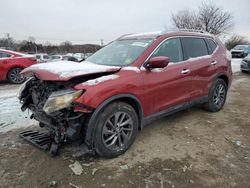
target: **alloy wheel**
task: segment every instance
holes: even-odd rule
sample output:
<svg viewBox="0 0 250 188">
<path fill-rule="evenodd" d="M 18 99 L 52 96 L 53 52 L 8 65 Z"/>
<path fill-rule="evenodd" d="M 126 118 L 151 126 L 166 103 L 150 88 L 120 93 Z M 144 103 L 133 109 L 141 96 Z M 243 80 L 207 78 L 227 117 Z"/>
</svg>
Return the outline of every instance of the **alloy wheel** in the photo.
<svg viewBox="0 0 250 188">
<path fill-rule="evenodd" d="M 105 121 L 102 132 L 102 140 L 105 147 L 111 150 L 121 150 L 125 148 L 123 147 L 127 144 L 131 137 L 133 130 L 133 121 L 129 114 L 125 112 L 116 112 L 113 114 Z"/>
<path fill-rule="evenodd" d="M 19 73 L 23 70 L 19 68 L 15 68 L 15 69 L 11 71 L 9 76 L 11 81 L 14 83 L 22 83 L 25 79 L 25 77 Z"/>
<path fill-rule="evenodd" d="M 223 84 L 219 84 L 216 88 L 214 92 L 213 99 L 213 101 L 217 108 L 221 108 L 223 105 L 225 100 L 226 94 L 226 89 L 224 85 Z"/>
</svg>

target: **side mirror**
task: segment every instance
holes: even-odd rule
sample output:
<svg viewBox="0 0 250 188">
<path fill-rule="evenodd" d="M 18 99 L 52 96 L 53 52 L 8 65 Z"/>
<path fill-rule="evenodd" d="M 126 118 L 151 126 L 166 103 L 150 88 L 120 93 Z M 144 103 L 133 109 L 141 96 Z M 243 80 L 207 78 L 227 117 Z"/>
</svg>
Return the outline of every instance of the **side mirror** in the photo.
<svg viewBox="0 0 250 188">
<path fill-rule="evenodd" d="M 169 58 L 165 56 L 157 56 L 152 58 L 145 64 L 145 68 L 149 69 L 156 68 L 162 68 L 166 67 L 169 63 Z"/>
</svg>

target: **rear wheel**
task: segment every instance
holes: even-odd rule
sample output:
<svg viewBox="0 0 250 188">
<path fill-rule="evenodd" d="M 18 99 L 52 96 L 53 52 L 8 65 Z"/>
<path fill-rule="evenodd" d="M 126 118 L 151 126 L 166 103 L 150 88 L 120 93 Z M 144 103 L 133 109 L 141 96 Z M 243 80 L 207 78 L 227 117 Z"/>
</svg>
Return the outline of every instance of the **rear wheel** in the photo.
<svg viewBox="0 0 250 188">
<path fill-rule="evenodd" d="M 226 84 L 224 80 L 220 79 L 217 79 L 212 86 L 210 90 L 208 98 L 208 102 L 204 106 L 206 110 L 213 112 L 216 112 L 222 109 L 225 103 L 227 94 L 227 89 L 228 89 Z"/>
<path fill-rule="evenodd" d="M 26 79 L 25 76 L 21 75 L 20 72 L 24 69 L 17 67 L 12 69 L 8 72 L 8 73 L 7 77 L 9 82 L 13 83 L 14 84 L 19 84 L 23 83 Z"/>
<path fill-rule="evenodd" d="M 126 103 L 120 102 L 116 102 L 109 105 L 98 115 L 96 123 L 96 128 L 94 138 L 94 146 L 98 155 L 109 158 L 115 157 L 125 152 L 131 146 L 134 141 L 138 131 L 138 119 L 137 114 L 133 108 Z"/>
</svg>

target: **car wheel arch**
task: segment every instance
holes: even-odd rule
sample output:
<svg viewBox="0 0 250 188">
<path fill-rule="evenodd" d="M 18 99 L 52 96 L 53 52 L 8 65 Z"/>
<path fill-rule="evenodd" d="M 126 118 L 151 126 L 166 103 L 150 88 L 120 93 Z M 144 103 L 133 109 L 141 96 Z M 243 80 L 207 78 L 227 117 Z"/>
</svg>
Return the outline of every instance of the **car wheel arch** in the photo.
<svg viewBox="0 0 250 188">
<path fill-rule="evenodd" d="M 221 79 L 224 80 L 228 88 L 229 84 L 229 79 L 227 75 L 223 74 L 222 74 L 218 76 L 217 79 Z"/>
<path fill-rule="evenodd" d="M 142 119 L 144 115 L 142 106 L 140 101 L 136 96 L 129 94 L 118 94 L 107 99 L 100 104 L 93 112 L 86 124 L 85 130 L 85 141 L 88 146 L 92 147 L 93 145 L 93 141 L 92 137 L 95 129 L 95 121 L 100 112 L 107 106 L 112 103 L 118 101 L 124 102 L 130 105 L 134 108 L 137 113 L 139 121 L 139 129 L 142 129 L 143 125 L 142 124 Z"/>
<path fill-rule="evenodd" d="M 217 75 L 213 81 L 214 83 L 217 79 L 221 79 L 224 80 L 228 88 L 230 86 L 230 82 L 229 78 L 226 74 L 222 73 L 218 75 Z"/>
</svg>

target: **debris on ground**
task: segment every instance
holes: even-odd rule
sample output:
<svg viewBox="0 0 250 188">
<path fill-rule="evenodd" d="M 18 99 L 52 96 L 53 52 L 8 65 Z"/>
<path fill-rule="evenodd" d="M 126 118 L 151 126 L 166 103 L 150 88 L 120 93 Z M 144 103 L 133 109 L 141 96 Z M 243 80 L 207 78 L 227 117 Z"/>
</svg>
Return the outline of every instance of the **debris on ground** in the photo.
<svg viewBox="0 0 250 188">
<path fill-rule="evenodd" d="M 235 143 L 237 146 L 241 146 L 241 141 L 237 139 L 235 142 Z"/>
<path fill-rule="evenodd" d="M 95 168 L 92 170 L 92 174 L 94 177 L 95 174 L 98 170 L 99 169 Z"/>
<path fill-rule="evenodd" d="M 70 186 L 76 188 L 81 188 L 76 185 L 72 183 L 69 183 Z"/>
<path fill-rule="evenodd" d="M 75 161 L 75 163 L 69 165 L 69 166 L 75 175 L 81 175 L 83 171 L 83 169 L 81 165 L 78 161 Z"/>
<path fill-rule="evenodd" d="M 186 173 L 187 168 L 186 164 L 182 169 L 184 173 L 185 171 Z"/>
<path fill-rule="evenodd" d="M 82 166 L 88 167 L 94 164 L 94 162 L 89 162 L 91 163 L 82 163 Z"/>
<path fill-rule="evenodd" d="M 57 186 L 57 182 L 55 181 L 51 181 L 48 183 L 48 187 L 56 187 Z"/>
<path fill-rule="evenodd" d="M 164 168 L 161 170 L 166 171 L 171 171 L 171 169 L 169 168 Z"/>
<path fill-rule="evenodd" d="M 129 170 L 128 165 L 122 165 L 119 167 L 123 170 L 128 170 L 128 168 Z"/>
</svg>

